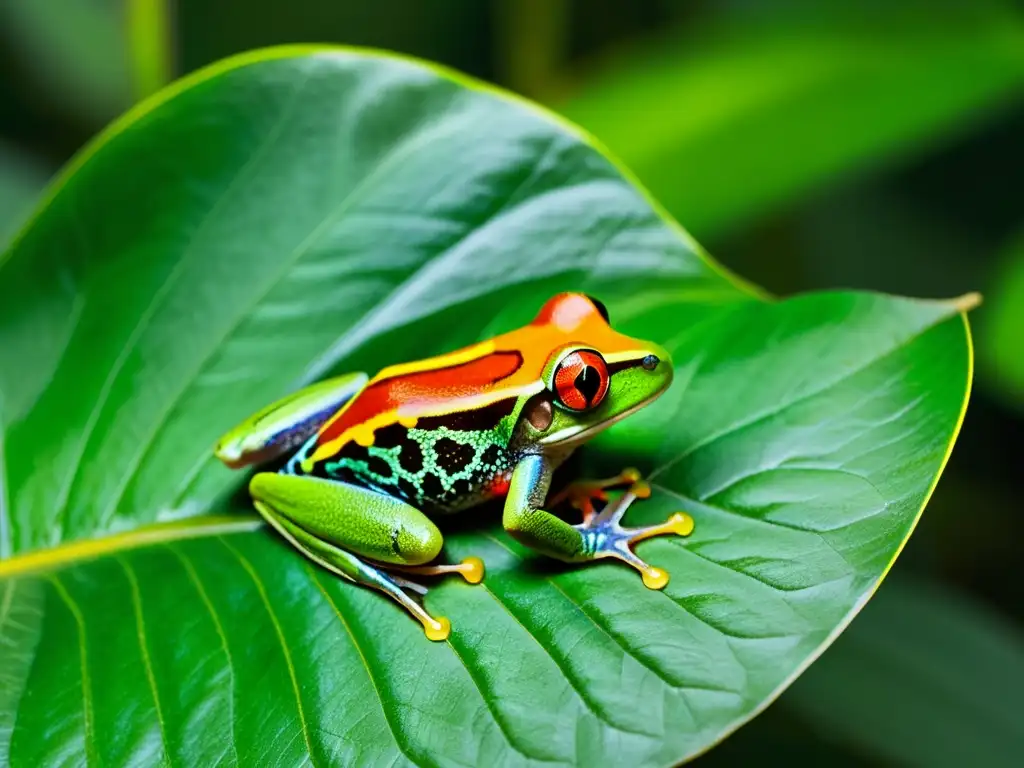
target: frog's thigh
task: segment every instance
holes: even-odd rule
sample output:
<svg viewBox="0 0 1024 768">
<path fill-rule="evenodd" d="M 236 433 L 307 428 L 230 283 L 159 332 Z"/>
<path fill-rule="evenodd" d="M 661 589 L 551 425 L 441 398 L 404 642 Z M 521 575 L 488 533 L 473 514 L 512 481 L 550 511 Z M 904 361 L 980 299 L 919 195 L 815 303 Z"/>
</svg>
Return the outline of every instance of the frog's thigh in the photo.
<svg viewBox="0 0 1024 768">
<path fill-rule="evenodd" d="M 214 449 L 215 455 L 230 467 L 238 468 L 279 458 L 303 443 L 311 436 L 342 406 L 358 393 L 368 380 L 365 373 L 355 373 L 341 376 L 317 383 L 282 398 L 249 417 L 221 437 Z"/>
<path fill-rule="evenodd" d="M 315 538 L 378 562 L 403 565 L 418 565 L 431 561 L 439 554 L 443 541 L 440 531 L 422 512 L 400 500 L 361 487 L 314 477 L 259 472 L 250 482 L 250 491 L 261 513 L 283 517 Z"/>
</svg>

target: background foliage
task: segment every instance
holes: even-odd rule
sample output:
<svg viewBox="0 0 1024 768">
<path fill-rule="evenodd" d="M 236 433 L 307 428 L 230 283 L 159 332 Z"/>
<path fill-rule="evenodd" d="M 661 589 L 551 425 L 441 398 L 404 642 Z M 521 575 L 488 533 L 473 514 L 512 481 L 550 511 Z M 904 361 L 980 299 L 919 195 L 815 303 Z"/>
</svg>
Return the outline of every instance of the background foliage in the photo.
<svg viewBox="0 0 1024 768">
<path fill-rule="evenodd" d="M 765 753 L 844 755 L 849 764 L 906 761 L 930 765 L 961 764 L 965 753 L 996 764 L 1022 752 L 1024 723 L 1005 714 L 1022 711 L 1021 611 L 1024 583 L 1014 575 L 1024 524 L 1019 512 L 1021 404 L 1020 239 L 1019 178 L 1024 178 L 1023 15 L 1015 3 L 898 3 L 867 18 L 845 7 L 826 12 L 795 4 L 615 2 L 439 2 L 426 6 L 413 0 L 341 5 L 314 0 L 294 0 L 286 10 L 268 0 L 178 3 L 171 28 L 127 24 L 123 4 L 109 0 L 12 0 L 0 6 L 0 233 L 10 231 L 44 179 L 105 122 L 152 88 L 161 65 L 178 75 L 233 52 L 271 43 L 312 40 L 377 45 L 435 59 L 522 92 L 572 116 L 613 147 L 711 252 L 736 271 L 780 294 L 825 287 L 860 287 L 941 298 L 978 288 L 992 298 L 978 313 L 978 382 L 957 451 L 921 524 L 889 581 L 846 634 L 767 713 L 702 760 L 709 763 Z"/>
</svg>

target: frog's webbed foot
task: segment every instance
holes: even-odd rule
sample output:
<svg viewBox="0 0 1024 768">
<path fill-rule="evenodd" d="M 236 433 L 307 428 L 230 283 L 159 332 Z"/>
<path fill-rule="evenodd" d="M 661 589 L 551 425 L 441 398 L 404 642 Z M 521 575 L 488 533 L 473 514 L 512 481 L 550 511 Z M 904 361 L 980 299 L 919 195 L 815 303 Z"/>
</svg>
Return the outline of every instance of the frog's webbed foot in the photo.
<svg viewBox="0 0 1024 768">
<path fill-rule="evenodd" d="M 633 552 L 631 545 L 648 538 L 664 535 L 688 536 L 694 529 L 694 520 L 684 512 L 676 512 L 665 521 L 656 525 L 626 529 L 620 525 L 621 518 L 635 500 L 650 497 L 650 487 L 636 474 L 632 486 L 619 498 L 609 503 L 599 512 L 586 516 L 583 523 L 573 527 L 582 535 L 584 551 L 590 559 L 617 558 L 640 571 L 644 585 L 651 589 L 663 589 L 669 581 L 669 574 L 662 569 L 649 565 Z"/>
<path fill-rule="evenodd" d="M 614 477 L 595 480 L 577 480 L 570 483 L 563 489 L 548 500 L 548 507 L 552 508 L 566 501 L 574 508 L 582 512 L 584 524 L 588 523 L 596 513 L 594 501 L 608 502 L 607 489 L 628 485 L 637 498 L 646 498 L 650 492 L 648 487 L 643 483 L 640 472 L 634 468 L 627 468 Z"/>
</svg>

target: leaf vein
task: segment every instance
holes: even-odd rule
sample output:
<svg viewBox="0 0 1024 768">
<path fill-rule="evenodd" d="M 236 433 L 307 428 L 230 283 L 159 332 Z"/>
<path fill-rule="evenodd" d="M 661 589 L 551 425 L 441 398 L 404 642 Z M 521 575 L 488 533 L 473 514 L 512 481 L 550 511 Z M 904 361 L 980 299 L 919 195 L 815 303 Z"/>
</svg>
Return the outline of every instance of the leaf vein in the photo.
<svg viewBox="0 0 1024 768">
<path fill-rule="evenodd" d="M 189 579 L 194 586 L 209 613 L 221 643 L 227 663 L 227 669 L 229 681 L 228 715 L 231 731 L 231 750 L 235 758 L 234 764 L 239 765 L 236 740 L 234 708 L 235 702 L 235 690 L 234 665 L 224 630 L 215 609 L 203 584 L 191 561 L 185 553 L 180 551 L 177 545 L 171 541 L 163 545 L 179 560 Z"/>
<path fill-rule="evenodd" d="M 651 483 L 651 489 L 656 488 L 678 499 L 685 504 L 702 506 L 706 509 L 743 520 L 794 531 L 813 536 L 842 560 L 852 574 L 856 569 L 846 555 L 841 552 L 823 534 L 834 531 L 846 526 L 823 530 L 819 530 L 780 521 L 750 516 L 741 513 L 724 506 L 716 506 L 704 501 L 698 501 L 658 483 Z M 668 542 L 694 554 L 709 562 L 716 562 L 699 554 L 696 550 L 676 541 Z M 887 502 L 883 502 L 883 509 L 875 510 L 861 520 L 886 512 L 888 506 Z M 782 588 L 767 582 L 763 582 L 780 591 L 796 591 Z M 869 482 L 868 484 L 881 496 L 877 488 Z"/>
<path fill-rule="evenodd" d="M 301 730 L 311 765 L 316 765 L 311 744 L 309 730 L 304 710 L 295 668 L 281 625 L 274 611 L 262 580 L 252 564 L 246 557 L 223 537 L 218 536 L 218 540 L 234 555 L 252 580 L 272 622 L 278 641 L 282 649 L 296 701 Z"/>
<path fill-rule="evenodd" d="M 79 607 L 56 574 L 52 574 L 47 577 L 53 585 L 56 591 L 71 613 L 77 626 L 79 641 L 80 670 L 83 704 L 83 737 L 85 749 L 86 764 L 91 765 L 98 762 L 93 741 L 93 704 L 90 678 L 88 672 L 87 642 L 86 638 L 84 618 Z"/>
<path fill-rule="evenodd" d="M 652 480 L 658 475 L 698 451 L 722 439 L 780 415 L 795 406 L 812 400 L 826 393 L 831 389 L 862 373 L 907 347 L 928 330 L 947 318 L 943 318 L 927 328 L 922 329 L 908 338 L 894 345 L 883 353 L 878 355 L 842 374 L 837 378 L 829 381 L 824 385 L 765 411 L 731 424 L 722 429 L 707 436 L 676 456 L 668 460 L 651 472 L 647 479 Z"/>
<path fill-rule="evenodd" d="M 283 265 L 269 282 L 264 290 L 250 302 L 200 360 L 191 376 L 185 377 L 184 384 L 169 400 L 133 457 L 125 462 L 127 470 L 119 482 L 116 490 L 99 517 L 99 524 L 104 525 L 119 505 L 132 480 L 161 433 L 161 429 L 205 368 L 220 350 L 221 345 L 242 325 L 252 312 L 277 286 L 288 270 L 307 253 L 319 236 L 347 210 L 358 201 L 363 190 L 411 151 L 433 138 L 431 133 L 423 131 L 398 145 L 355 185 L 323 219 L 282 261 Z"/>
<path fill-rule="evenodd" d="M 527 759 L 559 765 L 570 765 L 560 760 L 532 754 L 517 743 L 518 738 L 509 729 L 502 716 L 492 702 L 493 697 L 489 697 L 482 682 L 478 680 L 470 665 L 464 659 L 449 636 L 447 643 L 455 656 L 465 669 L 469 678 L 479 693 L 486 709 L 512 749 Z"/>
<path fill-rule="evenodd" d="M 510 606 L 485 584 L 481 582 L 481 586 L 495 601 L 534 641 L 556 666 L 584 705 L 596 718 L 614 730 L 635 735 L 650 736 L 646 733 L 625 728 L 614 723 L 596 702 L 591 701 L 589 694 L 585 692 L 585 687 L 577 682 L 574 676 L 556 656 L 526 625 L 521 618 L 514 613 Z M 482 534 L 496 542 L 499 541 L 489 534 Z"/>
<path fill-rule="evenodd" d="M 153 697 L 155 710 L 163 744 L 164 751 L 168 764 L 172 764 L 166 730 L 166 725 L 162 710 L 156 681 L 148 648 L 141 602 L 141 596 L 137 576 L 129 563 L 122 556 L 117 556 L 116 560 L 122 567 L 129 582 L 140 650 L 146 675 Z"/>
<path fill-rule="evenodd" d="M 637 655 L 618 635 L 600 623 L 581 603 L 576 601 L 564 588 L 553 579 L 549 579 L 548 583 L 576 608 L 578 612 L 610 639 L 628 656 L 654 674 L 669 687 L 681 691 L 708 691 L 741 695 L 738 691 L 726 688 L 681 683 L 672 679 L 662 670 L 641 656 Z M 691 612 L 685 611 L 692 616 Z"/>
<path fill-rule="evenodd" d="M 411 756 L 409 746 L 404 743 L 404 735 L 400 738 L 401 729 L 392 721 L 388 708 L 385 704 L 383 693 L 362 648 L 351 629 L 350 624 L 343 614 L 338 604 L 330 595 L 311 566 L 304 564 L 310 578 L 317 587 L 330 607 L 332 608 L 349 638 L 361 661 L 370 683 L 376 694 L 382 710 L 383 715 L 399 753 L 413 764 L 419 766 L 423 764 Z"/>
</svg>

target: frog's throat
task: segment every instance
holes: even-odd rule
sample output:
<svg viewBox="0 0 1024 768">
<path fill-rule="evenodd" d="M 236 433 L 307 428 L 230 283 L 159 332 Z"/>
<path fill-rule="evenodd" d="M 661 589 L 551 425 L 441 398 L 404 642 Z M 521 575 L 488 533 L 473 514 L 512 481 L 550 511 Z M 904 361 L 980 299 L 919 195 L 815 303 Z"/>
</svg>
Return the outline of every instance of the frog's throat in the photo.
<svg viewBox="0 0 1024 768">
<path fill-rule="evenodd" d="M 559 439 L 559 435 L 566 431 L 549 436 L 540 442 L 546 447 L 555 448 L 575 448 L 616 423 L 635 413 L 656 400 L 664 393 L 663 389 L 612 418 L 593 425 L 582 431 L 564 439 Z"/>
</svg>

